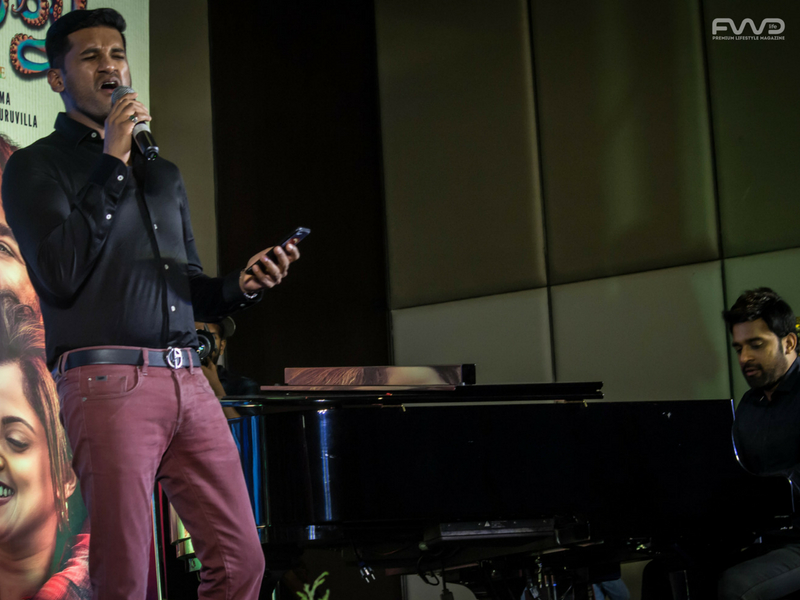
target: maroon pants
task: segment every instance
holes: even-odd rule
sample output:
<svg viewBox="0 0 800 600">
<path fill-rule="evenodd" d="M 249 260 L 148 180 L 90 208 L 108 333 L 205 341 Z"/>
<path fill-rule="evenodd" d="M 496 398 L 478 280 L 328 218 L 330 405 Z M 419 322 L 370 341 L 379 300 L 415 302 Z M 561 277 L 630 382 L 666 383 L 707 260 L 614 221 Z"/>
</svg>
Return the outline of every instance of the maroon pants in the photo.
<svg viewBox="0 0 800 600">
<path fill-rule="evenodd" d="M 236 447 L 219 403 L 199 367 L 175 369 L 149 366 L 91 365 L 71 369 L 57 376 L 61 414 L 73 451 L 73 464 L 91 520 L 91 535 L 89 565 L 94 600 L 145 600 L 152 536 L 151 500 L 155 483 L 159 481 L 190 534 L 198 557 L 202 564 L 199 598 L 234 600 L 257 599 L 264 572 L 264 559 Z"/>
</svg>

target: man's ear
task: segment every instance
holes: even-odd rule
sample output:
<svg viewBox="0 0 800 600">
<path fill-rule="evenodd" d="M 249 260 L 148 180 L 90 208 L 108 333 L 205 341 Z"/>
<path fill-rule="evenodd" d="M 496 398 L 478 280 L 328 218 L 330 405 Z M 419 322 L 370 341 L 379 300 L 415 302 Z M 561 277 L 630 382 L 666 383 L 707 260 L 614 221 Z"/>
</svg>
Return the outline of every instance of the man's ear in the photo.
<svg viewBox="0 0 800 600">
<path fill-rule="evenodd" d="M 59 93 L 63 92 L 65 88 L 61 71 L 60 69 L 50 68 L 47 73 L 47 79 L 52 91 Z"/>
<path fill-rule="evenodd" d="M 220 355 L 221 357 L 224 353 L 227 343 L 227 339 L 223 339 L 220 343 L 219 357 Z"/>
<path fill-rule="evenodd" d="M 797 349 L 797 345 L 798 339 L 796 333 L 791 332 L 785 336 L 784 341 L 785 353 L 788 354 Z"/>
</svg>

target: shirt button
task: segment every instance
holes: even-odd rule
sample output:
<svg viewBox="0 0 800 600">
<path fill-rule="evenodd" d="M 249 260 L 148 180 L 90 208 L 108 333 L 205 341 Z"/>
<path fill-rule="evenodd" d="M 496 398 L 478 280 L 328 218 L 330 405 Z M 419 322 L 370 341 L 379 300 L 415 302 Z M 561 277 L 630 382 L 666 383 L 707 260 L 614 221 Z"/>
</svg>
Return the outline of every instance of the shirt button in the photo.
<svg viewBox="0 0 800 600">
<path fill-rule="evenodd" d="M 119 180 L 117 181 L 123 181 L 124 177 L 123 175 L 118 175 L 117 179 Z"/>
<path fill-rule="evenodd" d="M 169 265 L 167 264 L 165 264 L 164 267 L 165 270 L 168 270 L 169 269 Z"/>
<path fill-rule="evenodd" d="M 158 228 L 157 224 L 154 223 L 153 226 L 154 230 L 157 230 Z"/>
<path fill-rule="evenodd" d="M 170 308 L 172 312 L 175 312 L 176 310 L 176 308 L 173 304 Z"/>
<path fill-rule="evenodd" d="M 243 303 L 239 305 L 241 306 L 239 307 L 243 307 L 247 306 Z"/>
<path fill-rule="evenodd" d="M 92 138 L 96 138 L 97 137 L 97 133 L 96 132 L 92 132 L 91 135 Z"/>
<path fill-rule="evenodd" d="M 107 220 L 111 220 L 112 216 L 111 214 L 107 214 L 106 217 Z"/>
</svg>

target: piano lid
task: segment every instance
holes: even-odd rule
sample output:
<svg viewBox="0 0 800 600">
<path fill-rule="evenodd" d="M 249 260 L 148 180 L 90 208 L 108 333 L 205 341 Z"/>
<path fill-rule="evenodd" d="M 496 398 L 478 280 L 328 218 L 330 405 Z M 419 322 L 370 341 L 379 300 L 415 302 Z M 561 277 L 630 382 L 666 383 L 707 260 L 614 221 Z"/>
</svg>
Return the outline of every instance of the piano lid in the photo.
<svg viewBox="0 0 800 600">
<path fill-rule="evenodd" d="M 538 383 L 475 385 L 475 364 L 454 365 L 285 368 L 286 384 L 261 387 L 261 399 L 275 402 L 354 404 L 373 403 L 378 402 L 383 405 L 435 402 L 517 401 L 578 401 L 603 399 L 602 382 Z"/>
<path fill-rule="evenodd" d="M 554 402 L 577 402 L 603 399 L 602 382 L 577 382 L 571 383 L 515 384 L 455 386 L 418 386 L 401 389 L 389 389 L 385 386 L 369 386 L 361 388 L 357 386 L 327 386 L 323 388 L 316 386 L 264 386 L 258 402 L 265 406 L 274 406 L 282 404 L 298 406 L 313 404 L 320 408 L 330 405 L 406 405 L 432 403 L 521 402 L 543 401 Z M 237 397 L 225 397 L 226 401 L 236 401 Z M 254 397 L 240 397 L 246 403 Z"/>
</svg>

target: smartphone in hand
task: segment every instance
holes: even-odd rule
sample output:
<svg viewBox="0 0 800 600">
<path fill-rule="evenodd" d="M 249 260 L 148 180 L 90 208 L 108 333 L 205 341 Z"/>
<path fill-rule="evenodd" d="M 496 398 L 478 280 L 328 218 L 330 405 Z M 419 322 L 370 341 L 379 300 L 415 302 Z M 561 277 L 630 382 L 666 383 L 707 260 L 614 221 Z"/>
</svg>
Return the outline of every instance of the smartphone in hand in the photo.
<svg viewBox="0 0 800 600">
<path fill-rule="evenodd" d="M 310 229 L 302 227 L 298 227 L 290 234 L 285 237 L 278 245 L 285 250 L 286 245 L 290 243 L 296 245 L 310 233 Z M 266 255 L 267 258 L 272 261 L 277 263 L 277 259 L 274 252 L 274 247 Z M 252 264 L 245 269 L 245 273 L 249 275 L 253 275 Z"/>
</svg>

